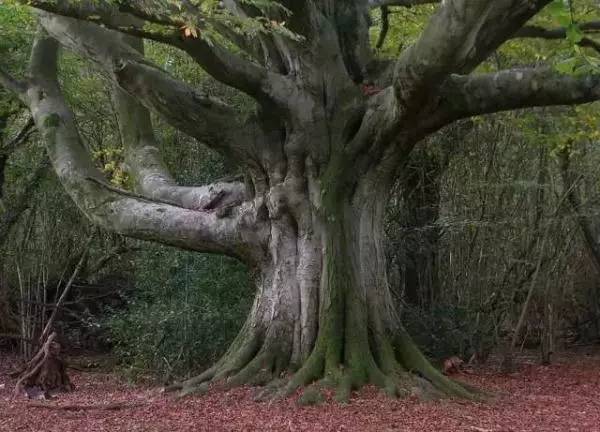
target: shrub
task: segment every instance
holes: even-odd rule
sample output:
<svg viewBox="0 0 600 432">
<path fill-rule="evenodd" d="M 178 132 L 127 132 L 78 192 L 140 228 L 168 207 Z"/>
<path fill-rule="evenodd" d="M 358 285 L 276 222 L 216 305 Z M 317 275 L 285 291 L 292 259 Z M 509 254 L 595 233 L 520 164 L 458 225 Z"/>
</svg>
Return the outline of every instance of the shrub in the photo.
<svg viewBox="0 0 600 432">
<path fill-rule="evenodd" d="M 141 374 L 159 377 L 165 381 L 190 375 L 208 367 L 224 352 L 242 325 L 251 303 L 253 290 L 246 269 L 233 259 L 180 251 L 168 248 L 152 246 L 140 253 L 135 262 L 135 280 L 136 290 L 129 296 L 127 309 L 120 311 L 112 311 L 107 322 L 115 352 L 128 371 L 135 377 Z"/>
</svg>

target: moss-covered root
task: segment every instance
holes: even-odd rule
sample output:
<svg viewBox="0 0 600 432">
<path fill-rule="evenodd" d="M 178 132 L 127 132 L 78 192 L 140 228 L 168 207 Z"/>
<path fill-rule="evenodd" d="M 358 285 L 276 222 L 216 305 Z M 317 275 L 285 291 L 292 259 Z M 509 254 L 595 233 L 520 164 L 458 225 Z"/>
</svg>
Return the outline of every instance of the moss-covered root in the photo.
<svg viewBox="0 0 600 432">
<path fill-rule="evenodd" d="M 444 375 L 429 362 L 417 347 L 405 330 L 402 328 L 398 331 L 395 345 L 398 359 L 405 369 L 412 372 L 421 378 L 420 382 L 425 382 L 425 386 L 421 385 L 421 387 L 427 387 L 427 383 L 431 384 L 436 392 L 428 391 L 429 394 L 434 393 L 439 396 L 452 397 L 474 400 L 478 400 L 482 398 L 482 393 L 476 392 L 452 380 Z"/>
</svg>

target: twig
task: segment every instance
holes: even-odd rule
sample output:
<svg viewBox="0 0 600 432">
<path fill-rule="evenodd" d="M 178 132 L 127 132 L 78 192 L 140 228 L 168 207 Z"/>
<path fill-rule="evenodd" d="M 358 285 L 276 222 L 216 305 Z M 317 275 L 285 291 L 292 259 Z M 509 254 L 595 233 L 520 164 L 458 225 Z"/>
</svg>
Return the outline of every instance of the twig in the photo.
<svg viewBox="0 0 600 432">
<path fill-rule="evenodd" d="M 56 319 L 57 314 L 61 307 L 75 279 L 79 273 L 86 259 L 90 249 L 90 245 L 93 238 L 93 234 L 91 234 L 86 242 L 84 252 L 83 252 L 79 261 L 62 293 L 60 297 L 56 303 L 56 306 L 47 322 L 45 327 L 40 338 L 40 343 L 44 343 L 45 339 L 50 332 L 55 319 Z"/>
<path fill-rule="evenodd" d="M 138 194 L 134 192 L 129 191 L 113 186 L 106 182 L 94 177 L 88 176 L 85 179 L 93 182 L 110 191 L 121 195 L 139 199 L 152 203 L 165 204 L 185 209 L 190 210 L 173 201 L 160 199 L 154 199 L 144 195 Z"/>
<path fill-rule="evenodd" d="M 144 406 L 149 404 L 149 402 L 117 402 L 106 404 L 83 405 L 81 404 L 54 405 L 38 402 L 31 402 L 26 404 L 26 406 L 34 408 L 40 408 L 52 410 L 80 411 L 85 410 L 114 410 L 129 409 Z"/>
</svg>

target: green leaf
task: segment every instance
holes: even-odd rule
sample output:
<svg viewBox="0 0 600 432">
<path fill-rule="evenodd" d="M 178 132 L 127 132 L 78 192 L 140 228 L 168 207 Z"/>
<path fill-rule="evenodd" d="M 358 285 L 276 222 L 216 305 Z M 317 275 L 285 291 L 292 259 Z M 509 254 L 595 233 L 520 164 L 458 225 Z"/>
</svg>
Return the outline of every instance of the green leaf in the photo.
<svg viewBox="0 0 600 432">
<path fill-rule="evenodd" d="M 574 57 L 573 57 L 566 59 L 554 65 L 555 70 L 559 72 L 559 73 L 571 75 L 574 74 L 575 67 L 577 66 L 578 59 Z"/>
<path fill-rule="evenodd" d="M 584 35 L 581 29 L 578 24 L 572 23 L 567 27 L 566 35 L 567 39 L 573 44 L 578 44 L 584 37 Z"/>
</svg>

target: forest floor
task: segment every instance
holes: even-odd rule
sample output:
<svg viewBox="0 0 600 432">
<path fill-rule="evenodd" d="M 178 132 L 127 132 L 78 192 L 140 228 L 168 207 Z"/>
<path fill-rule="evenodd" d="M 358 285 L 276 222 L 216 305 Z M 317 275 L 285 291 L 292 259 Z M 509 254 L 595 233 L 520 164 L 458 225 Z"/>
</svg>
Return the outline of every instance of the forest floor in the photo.
<svg viewBox="0 0 600 432">
<path fill-rule="evenodd" d="M 127 384 L 115 374 L 70 371 L 77 390 L 71 393 L 58 395 L 53 401 L 36 402 L 56 407 L 52 409 L 32 405 L 31 401 L 11 399 L 14 381 L 5 374 L 12 366 L 11 359 L 0 354 L 0 431 L 72 432 L 101 431 L 119 432 L 232 431 L 318 431 L 437 432 L 563 431 L 584 432 L 600 432 L 600 352 L 579 352 L 560 355 L 551 366 L 540 366 L 534 358 L 520 358 L 516 374 L 498 374 L 492 365 L 458 378 L 495 394 L 495 399 L 482 403 L 444 400 L 440 401 L 421 401 L 414 399 L 390 400 L 375 389 L 367 388 L 355 394 L 349 404 L 341 405 L 331 401 L 318 406 L 300 407 L 294 398 L 270 403 L 253 402 L 254 389 L 247 388 L 225 391 L 214 390 L 204 395 L 175 400 L 162 394 L 160 388 Z M 74 405 L 85 406 L 87 409 L 76 409 Z M 56 409 L 57 405 L 71 409 Z M 120 409 L 108 410 L 109 405 Z"/>
</svg>

